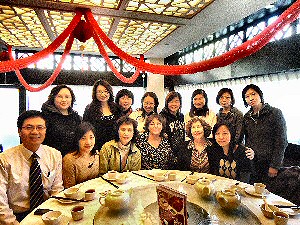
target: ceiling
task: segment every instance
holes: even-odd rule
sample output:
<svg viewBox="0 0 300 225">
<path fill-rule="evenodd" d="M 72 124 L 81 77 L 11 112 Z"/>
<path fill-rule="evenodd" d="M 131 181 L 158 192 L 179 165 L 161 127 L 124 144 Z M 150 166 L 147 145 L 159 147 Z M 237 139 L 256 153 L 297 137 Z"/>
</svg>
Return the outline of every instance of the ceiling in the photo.
<svg viewBox="0 0 300 225">
<path fill-rule="evenodd" d="M 0 0 L 0 43 L 12 45 L 14 49 L 28 50 L 29 49 L 40 50 L 46 47 L 68 26 L 74 15 L 75 9 L 79 7 L 90 8 L 99 25 L 108 36 L 124 51 L 130 54 L 135 55 L 144 54 L 146 58 L 164 58 L 192 44 L 230 24 L 234 23 L 245 17 L 276 1 L 274 0 L 245 0 L 241 1 L 223 0 L 85 0 Z M 74 42 L 72 50 L 75 52 L 81 52 L 82 48 L 85 54 L 98 54 L 98 50 L 93 38 L 82 44 L 77 40 Z M 60 50 L 65 49 L 62 45 Z"/>
</svg>

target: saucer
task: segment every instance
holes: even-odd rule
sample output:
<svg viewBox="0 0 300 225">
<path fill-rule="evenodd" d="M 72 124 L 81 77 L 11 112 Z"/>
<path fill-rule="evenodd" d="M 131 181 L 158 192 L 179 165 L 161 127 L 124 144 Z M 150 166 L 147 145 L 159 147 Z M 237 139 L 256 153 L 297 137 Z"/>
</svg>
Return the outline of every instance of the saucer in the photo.
<svg viewBox="0 0 300 225">
<path fill-rule="evenodd" d="M 55 199 L 62 204 L 71 204 L 77 202 L 78 202 L 78 201 L 66 199 Z M 77 198 L 75 199 L 79 200 L 84 199 L 84 193 L 80 191 Z"/>
<path fill-rule="evenodd" d="M 163 170 L 160 169 L 153 169 L 148 171 L 148 175 L 152 176 L 153 178 L 155 176 L 156 172 L 161 171 Z"/>
<path fill-rule="evenodd" d="M 250 195 L 257 197 L 262 197 L 270 194 L 270 193 L 266 188 L 265 191 L 261 194 L 260 194 L 256 192 L 255 191 L 254 187 L 252 186 L 247 187 L 245 188 L 245 192 Z"/>
<path fill-rule="evenodd" d="M 104 178 L 110 181 L 114 181 L 118 178 L 110 178 L 109 177 L 107 173 L 103 175 L 103 179 Z M 117 176 L 116 177 L 119 175 L 117 173 Z"/>
</svg>

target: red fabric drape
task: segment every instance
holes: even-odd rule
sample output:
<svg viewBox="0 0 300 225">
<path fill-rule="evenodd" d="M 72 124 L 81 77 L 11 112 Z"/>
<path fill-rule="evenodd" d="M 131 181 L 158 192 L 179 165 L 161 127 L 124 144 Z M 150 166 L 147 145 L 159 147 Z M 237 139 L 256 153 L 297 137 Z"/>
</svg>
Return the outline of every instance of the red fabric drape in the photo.
<svg viewBox="0 0 300 225">
<path fill-rule="evenodd" d="M 27 90 L 33 92 L 37 92 L 46 88 L 52 84 L 55 80 L 59 74 L 61 70 L 63 64 L 66 58 L 70 51 L 74 40 L 74 36 L 72 35 L 70 35 L 63 54 L 57 67 L 50 78 L 42 85 L 36 88 L 29 85 L 25 80 L 21 74 L 19 70 L 17 70 L 15 71 L 19 80 L 26 89 Z M 11 46 L 9 49 L 10 58 L 11 60 L 13 59 Z"/>
<path fill-rule="evenodd" d="M 72 32 L 81 18 L 83 12 L 77 11 L 76 14 L 72 20 L 69 25 L 52 43 L 46 48 L 38 52 L 31 56 L 24 58 L 15 60 L 0 62 L 0 73 L 3 72 L 7 72 L 22 69 L 28 67 L 29 65 L 39 61 L 40 60 L 47 57 L 48 55 L 53 53 L 65 40 Z"/>
<path fill-rule="evenodd" d="M 102 30 L 99 26 L 97 22 L 90 11 L 86 12 L 87 17 L 87 21 L 90 22 L 95 31 L 100 37 L 107 46 L 117 55 L 122 59 L 128 63 L 142 70 L 150 72 L 157 74 L 168 75 L 173 75 L 190 74 L 204 71 L 219 67 L 222 67 L 230 64 L 240 59 L 250 55 L 259 50 L 267 44 L 276 34 L 280 30 L 286 25 L 296 20 L 300 12 L 300 0 L 298 0 L 292 5 L 275 21 L 263 31 L 252 39 L 233 49 L 219 56 L 206 60 L 199 62 L 192 63 L 188 65 L 156 65 L 148 63 L 142 62 L 133 57 L 126 53 L 116 46 Z"/>
<path fill-rule="evenodd" d="M 138 59 L 126 53 L 116 46 L 101 29 L 89 9 L 85 9 L 77 10 L 73 19 L 67 28 L 47 48 L 26 58 L 15 60 L 0 62 L 0 72 L 6 72 L 15 70 L 20 81 L 25 87 L 27 89 L 31 91 L 38 91 L 50 85 L 55 80 L 59 73 L 65 57 L 69 54 L 74 38 L 74 36 L 70 35 L 81 19 L 82 14 L 84 14 L 88 24 L 93 30 L 93 36 L 95 41 L 98 46 L 99 50 L 111 69 L 120 80 L 126 83 L 131 83 L 135 81 L 140 74 L 140 71 L 146 71 L 157 74 L 168 75 L 175 75 L 190 74 L 224 66 L 231 64 L 237 60 L 248 56 L 259 50 L 267 44 L 276 34 L 279 30 L 283 29 L 283 27 L 297 19 L 300 12 L 300 0 L 297 0 L 294 4 L 289 7 L 281 16 L 263 31 L 252 39 L 233 49 L 219 56 L 206 60 L 185 65 L 157 65 L 144 62 L 143 58 Z M 52 53 L 61 45 L 68 36 L 70 37 L 63 56 L 58 66 L 51 77 L 41 87 L 37 88 L 30 87 L 26 82 L 18 70 L 38 61 Z M 123 60 L 136 67 L 136 71 L 133 76 L 129 78 L 125 77 L 117 71 L 109 57 L 101 41 L 101 40 L 117 55 Z"/>
</svg>

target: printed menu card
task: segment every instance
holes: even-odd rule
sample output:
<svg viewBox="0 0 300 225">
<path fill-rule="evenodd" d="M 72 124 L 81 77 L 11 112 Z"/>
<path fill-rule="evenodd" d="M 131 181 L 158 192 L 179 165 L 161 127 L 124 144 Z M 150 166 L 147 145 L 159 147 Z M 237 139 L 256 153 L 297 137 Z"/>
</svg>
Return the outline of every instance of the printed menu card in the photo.
<svg viewBox="0 0 300 225">
<path fill-rule="evenodd" d="M 187 200 L 187 195 L 171 188 L 163 185 L 159 185 L 156 190 L 157 192 L 158 203 L 159 211 L 159 215 L 160 221 L 162 225 L 187 225 L 187 217 L 188 219 L 186 206 Z"/>
</svg>

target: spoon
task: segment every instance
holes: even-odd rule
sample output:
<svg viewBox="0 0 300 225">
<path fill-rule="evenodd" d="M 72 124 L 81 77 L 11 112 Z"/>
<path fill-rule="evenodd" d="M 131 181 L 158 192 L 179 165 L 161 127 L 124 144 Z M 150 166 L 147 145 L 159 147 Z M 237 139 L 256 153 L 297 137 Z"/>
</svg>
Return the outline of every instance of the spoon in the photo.
<svg viewBox="0 0 300 225">
<path fill-rule="evenodd" d="M 265 205 L 265 210 L 268 211 L 272 212 L 273 211 L 269 206 L 269 204 L 268 204 L 265 196 L 263 196 L 263 200 Z"/>
</svg>

